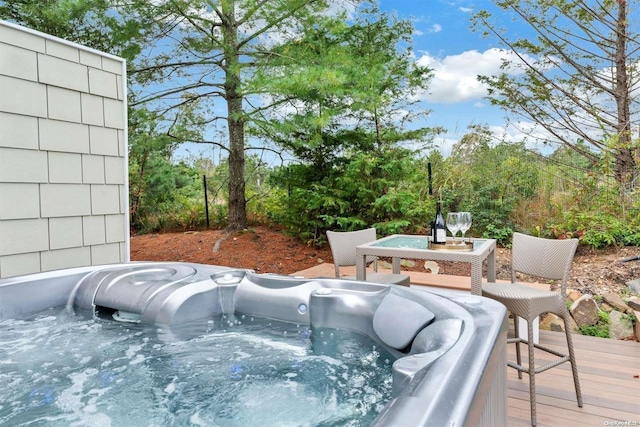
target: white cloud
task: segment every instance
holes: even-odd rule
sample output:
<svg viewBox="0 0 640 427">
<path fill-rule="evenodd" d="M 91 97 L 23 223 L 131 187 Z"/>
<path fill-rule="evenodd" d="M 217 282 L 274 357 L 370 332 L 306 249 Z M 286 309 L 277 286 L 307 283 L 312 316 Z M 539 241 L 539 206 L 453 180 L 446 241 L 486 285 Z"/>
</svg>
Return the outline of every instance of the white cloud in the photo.
<svg viewBox="0 0 640 427">
<path fill-rule="evenodd" d="M 440 152 L 445 158 L 450 156 L 452 151 L 453 146 L 458 142 L 458 139 L 453 138 L 445 136 L 443 137 L 438 137 L 434 138 L 434 148 Z"/>
<path fill-rule="evenodd" d="M 439 24 L 433 24 L 429 30 L 427 31 L 430 33 L 437 33 L 442 31 L 442 26 Z"/>
<path fill-rule="evenodd" d="M 501 67 L 503 59 L 518 60 L 514 53 L 499 49 L 492 48 L 482 52 L 471 50 L 455 55 L 450 55 L 443 58 L 432 57 L 427 53 L 417 60 L 418 65 L 427 66 L 433 70 L 434 75 L 429 88 L 429 93 L 422 94 L 421 98 L 432 103 L 456 103 L 477 100 L 483 98 L 487 93 L 486 86 L 477 80 L 477 75 L 495 75 L 503 71 Z M 522 72 L 514 69 L 512 73 Z"/>
<path fill-rule="evenodd" d="M 532 150 L 536 150 L 544 155 L 548 155 L 558 148 L 559 144 L 552 136 L 539 125 L 532 122 L 520 121 L 512 124 L 494 125 L 484 124 L 479 122 L 474 124 L 480 124 L 487 127 L 493 136 L 492 141 L 512 143 L 517 142 L 525 142 L 526 147 Z M 438 151 L 445 157 L 450 156 L 454 145 L 466 134 L 472 131 L 466 127 L 464 128 L 457 128 L 434 138 L 434 148 Z"/>
<path fill-rule="evenodd" d="M 543 136 L 543 140 L 549 141 L 553 141 L 545 131 L 537 124 L 530 122 L 521 121 L 517 123 L 505 125 L 486 125 L 488 129 L 493 135 L 493 141 L 514 142 L 520 142 L 525 141 L 525 145 L 530 149 L 539 151 L 543 154 L 550 154 L 553 150 L 557 148 L 557 144 L 550 143 L 545 145 L 539 138 Z M 456 129 L 434 138 L 434 148 L 439 151 L 445 157 L 450 156 L 454 145 L 466 134 L 471 131 L 467 128 L 463 129 Z"/>
<path fill-rule="evenodd" d="M 556 137 L 550 133 L 540 125 L 530 121 L 521 120 L 506 124 L 505 126 L 489 126 L 489 129 L 497 140 L 508 142 L 525 142 L 525 146 L 532 150 L 536 150 L 543 154 L 549 154 L 555 150 L 560 145 L 557 141 Z M 571 136 L 566 131 L 566 137 Z"/>
<path fill-rule="evenodd" d="M 459 10 L 464 13 L 471 13 L 473 12 L 473 8 L 465 7 L 459 7 Z"/>
</svg>

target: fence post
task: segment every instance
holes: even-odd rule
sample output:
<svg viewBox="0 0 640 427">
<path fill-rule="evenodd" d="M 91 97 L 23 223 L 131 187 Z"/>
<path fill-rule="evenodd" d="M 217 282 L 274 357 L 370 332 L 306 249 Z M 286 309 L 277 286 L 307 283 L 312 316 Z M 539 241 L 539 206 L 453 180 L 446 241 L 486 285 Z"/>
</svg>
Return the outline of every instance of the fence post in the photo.
<svg viewBox="0 0 640 427">
<path fill-rule="evenodd" d="M 207 184 L 206 175 L 203 175 L 204 198 L 205 205 L 206 223 L 206 228 L 208 229 L 210 224 L 209 219 L 208 201 L 207 190 Z"/>
</svg>

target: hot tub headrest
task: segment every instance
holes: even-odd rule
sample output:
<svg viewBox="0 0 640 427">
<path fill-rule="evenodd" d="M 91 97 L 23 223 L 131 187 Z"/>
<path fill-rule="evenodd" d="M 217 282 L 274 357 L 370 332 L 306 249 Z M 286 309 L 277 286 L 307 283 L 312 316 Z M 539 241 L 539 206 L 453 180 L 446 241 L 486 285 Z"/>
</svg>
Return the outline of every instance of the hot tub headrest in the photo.
<svg viewBox="0 0 640 427">
<path fill-rule="evenodd" d="M 373 319 L 373 327 L 375 332 L 383 342 L 393 348 L 400 350 L 406 348 L 414 339 L 419 332 L 435 318 L 434 314 L 425 307 L 420 304 L 405 298 L 390 293 L 386 295 L 381 303 L 376 310 Z"/>
<path fill-rule="evenodd" d="M 411 348 L 410 354 L 425 353 L 437 351 L 441 353 L 445 352 L 455 344 L 459 338 L 463 328 L 463 321 L 460 319 L 444 319 L 433 323 L 428 327 L 420 331 L 413 341 Z"/>
</svg>

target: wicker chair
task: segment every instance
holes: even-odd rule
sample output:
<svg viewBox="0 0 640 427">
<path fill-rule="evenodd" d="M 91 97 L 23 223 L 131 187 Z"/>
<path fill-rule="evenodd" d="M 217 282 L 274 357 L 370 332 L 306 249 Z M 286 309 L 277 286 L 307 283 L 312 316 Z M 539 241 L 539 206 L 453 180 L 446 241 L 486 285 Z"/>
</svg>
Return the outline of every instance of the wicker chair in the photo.
<svg viewBox="0 0 640 427">
<path fill-rule="evenodd" d="M 529 375 L 530 389 L 531 425 L 536 426 L 536 408 L 535 375 L 565 362 L 569 361 L 571 365 L 578 406 L 583 406 L 569 322 L 570 315 L 565 304 L 566 286 L 572 262 L 578 243 L 577 239 L 556 240 L 539 238 L 514 232 L 512 251 L 512 284 L 483 283 L 483 296 L 496 300 L 504 304 L 511 313 L 514 320 L 514 329 L 516 337 L 507 341 L 516 344 L 516 363 L 509 361 L 507 365 L 518 370 L 518 377 L 522 378 L 523 371 Z M 544 313 L 554 313 L 564 320 L 565 331 L 568 350 L 568 355 L 534 343 L 533 332 L 533 323 L 535 318 Z M 560 292 L 554 292 L 538 289 L 516 283 L 516 272 L 543 278 L 561 281 Z M 558 357 L 556 360 L 535 368 L 534 348 L 550 353 Z M 518 320 L 519 316 L 527 321 L 528 339 L 518 337 Z M 528 367 L 523 367 L 521 360 L 520 343 L 528 344 Z"/>
<path fill-rule="evenodd" d="M 335 269 L 335 278 L 356 279 L 356 276 L 340 276 L 340 267 L 345 266 L 356 266 L 356 246 L 371 242 L 376 240 L 376 232 L 375 228 L 369 228 L 367 229 L 350 232 L 341 232 L 327 231 L 327 237 L 331 248 Z M 410 277 L 404 274 L 382 273 L 377 273 L 377 258 L 372 256 L 367 258 L 367 263 L 374 263 L 374 272 L 367 272 L 366 281 L 384 284 L 390 284 L 410 286 Z"/>
</svg>

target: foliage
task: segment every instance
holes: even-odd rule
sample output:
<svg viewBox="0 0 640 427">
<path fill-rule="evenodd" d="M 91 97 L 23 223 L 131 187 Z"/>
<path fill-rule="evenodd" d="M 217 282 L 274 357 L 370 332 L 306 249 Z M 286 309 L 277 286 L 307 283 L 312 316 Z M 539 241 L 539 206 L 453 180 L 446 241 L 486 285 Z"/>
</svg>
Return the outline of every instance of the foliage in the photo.
<svg viewBox="0 0 640 427">
<path fill-rule="evenodd" d="M 560 236 L 575 237 L 580 237 L 583 243 L 594 248 L 599 248 L 607 246 L 640 246 L 640 217 L 628 218 L 632 221 L 626 221 L 619 217 L 612 216 L 602 212 L 580 212 L 576 210 L 572 210 L 564 214 L 564 222 L 556 227 L 560 232 L 556 231 L 556 235 Z"/>
<path fill-rule="evenodd" d="M 381 234 L 405 232 L 424 232 L 424 227 L 430 219 L 432 208 L 428 201 L 402 183 L 405 176 L 409 176 L 414 169 L 415 163 L 408 154 L 407 150 L 396 149 L 394 150 L 383 150 L 373 153 L 356 153 L 341 165 L 325 170 L 325 177 L 307 186 L 299 184 L 306 181 L 316 172 L 311 166 L 299 165 L 291 165 L 274 174 L 272 178 L 274 182 L 278 182 L 281 189 L 278 193 L 280 204 L 276 204 L 270 214 L 276 221 L 286 225 L 295 234 L 315 244 L 324 242 L 324 231 L 328 229 L 345 230 L 355 230 L 374 225 Z"/>
<path fill-rule="evenodd" d="M 48 0 L 9 0 L 0 2 L 0 18 L 17 24 L 87 46 L 131 60 L 142 51 L 156 30 L 154 16 L 148 13 L 143 0 L 78 0 L 70 1 Z"/>
<path fill-rule="evenodd" d="M 133 178 L 131 184 L 138 191 L 130 196 L 138 200 L 131 200 L 132 212 L 131 227 L 142 232 L 181 230 L 185 230 L 202 227 L 204 220 L 204 206 L 198 192 L 200 184 L 199 177 L 186 164 L 181 164 L 175 167 L 165 158 L 153 155 L 146 160 L 144 174 L 140 174 L 141 170 L 140 165 L 135 163 L 135 158 L 130 163 L 130 176 Z"/>
<path fill-rule="evenodd" d="M 412 61 L 411 39 L 412 27 L 409 21 L 398 21 L 372 7 L 361 10 L 351 25 L 346 25 L 347 16 L 318 17 L 305 32 L 302 38 L 281 47 L 280 57 L 296 58 L 295 62 L 274 62 L 271 68 L 265 67 L 257 71 L 254 84 L 267 91 L 283 107 L 268 115 L 252 129 L 255 135 L 270 140 L 295 155 L 298 160 L 318 166 L 331 165 L 339 157 L 350 150 L 359 151 L 373 150 L 384 145 L 424 142 L 432 131 L 428 128 L 406 128 L 409 124 L 426 114 L 426 110 L 413 108 L 416 101 L 410 101 L 418 91 L 426 89 L 430 76 L 430 71 Z"/>
<path fill-rule="evenodd" d="M 582 335 L 594 336 L 597 337 L 608 338 L 610 337 L 609 326 L 609 314 L 604 311 L 599 311 L 598 314 L 599 318 L 598 322 L 594 325 L 586 325 L 579 328 Z"/>
<path fill-rule="evenodd" d="M 451 157 L 446 160 L 444 166 L 448 173 L 446 179 L 438 184 L 438 193 L 449 211 L 470 211 L 473 215 L 473 224 L 471 232 L 489 238 L 497 238 L 502 244 L 507 244 L 513 231 L 519 228 L 513 221 L 513 214 L 519 205 L 536 196 L 538 192 L 540 162 L 524 149 L 523 145 L 493 142 L 488 130 L 481 127 L 475 127 L 454 146 Z"/>
<path fill-rule="evenodd" d="M 312 19 L 315 14 L 326 10 L 327 6 L 322 0 L 275 0 L 267 1 L 251 0 L 175 0 L 168 2 L 148 1 L 148 7 L 159 17 L 158 22 L 166 30 L 162 42 L 168 44 L 165 48 L 147 51 L 149 55 L 138 62 L 130 74 L 136 83 L 144 86 L 145 92 L 134 101 L 134 105 L 146 105 L 168 118 L 166 133 L 182 140 L 215 145 L 226 153 L 229 173 L 227 183 L 228 229 L 243 229 L 247 226 L 245 167 L 247 144 L 245 130 L 253 115 L 259 116 L 269 109 L 268 96 L 262 96 L 263 90 L 249 84 L 253 74 L 277 58 L 281 61 L 283 57 L 277 54 L 281 43 L 289 41 L 305 28 L 305 21 Z M 196 138 L 184 138 L 175 134 L 174 123 L 187 123 L 200 129 Z M 223 108 L 217 104 L 223 102 Z"/>
<path fill-rule="evenodd" d="M 202 226 L 204 216 L 198 214 L 199 209 L 197 200 L 201 199 L 199 175 L 195 170 L 184 162 L 174 163 L 171 158 L 175 147 L 175 140 L 157 132 L 157 117 L 143 109 L 129 109 L 129 116 L 129 202 L 131 217 L 131 228 L 141 232 L 182 229 Z"/>
<path fill-rule="evenodd" d="M 549 234 L 554 237 L 580 237 L 583 243 L 593 247 L 640 245 L 640 205 L 637 199 L 637 190 L 628 190 L 624 185 L 612 180 L 606 180 L 607 161 L 606 156 L 602 160 L 584 171 L 578 179 L 580 183 L 564 196 L 565 202 L 569 207 L 563 211 L 557 219 L 549 224 Z"/>
<path fill-rule="evenodd" d="M 633 182 L 639 175 L 637 161 L 640 148 L 631 135 L 637 124 L 637 103 L 632 82 L 636 80 L 639 49 L 637 28 L 632 25 L 638 20 L 637 11 L 629 7 L 626 1 L 593 2 L 556 0 L 493 0 L 499 11 L 494 13 L 484 10 L 477 11 L 472 20 L 474 29 L 497 39 L 508 51 L 504 56 L 502 74 L 479 77 L 481 81 L 489 86 L 489 98 L 492 104 L 502 107 L 520 121 L 531 122 L 531 137 L 542 141 L 555 140 L 584 155 L 595 157 L 595 152 L 603 152 L 614 158 L 614 175 L 620 183 Z M 499 22 L 501 16 L 525 24 L 529 31 L 513 33 Z M 594 151 L 585 151 L 579 144 L 581 140 L 593 147 Z"/>
<path fill-rule="evenodd" d="M 296 62 L 273 62 L 274 67 L 258 70 L 255 82 L 270 92 L 273 98 L 288 109 L 267 116 L 252 129 L 254 135 L 272 141 L 295 156 L 299 163 L 282 168 L 272 181 L 286 191 L 281 193 L 283 210 L 271 213 L 296 233 L 313 242 L 321 242 L 326 229 L 354 230 L 374 225 L 382 234 L 421 229 L 427 223 L 426 198 L 420 189 L 412 186 L 420 164 L 415 161 L 413 150 L 401 147 L 429 144 L 433 129 L 410 127 L 411 122 L 427 112 L 413 107 L 412 95 L 427 87 L 431 71 L 411 61 L 411 41 L 412 27 L 410 21 L 400 21 L 369 5 L 360 10 L 352 23 L 346 24 L 347 16 L 320 17 L 294 42 L 281 46 L 280 55 L 285 58 L 296 58 Z"/>
<path fill-rule="evenodd" d="M 489 223 L 486 227 L 482 235 L 483 238 L 496 239 L 499 244 L 504 247 L 511 248 L 511 240 L 514 230 L 507 226 L 502 227 Z"/>
</svg>

